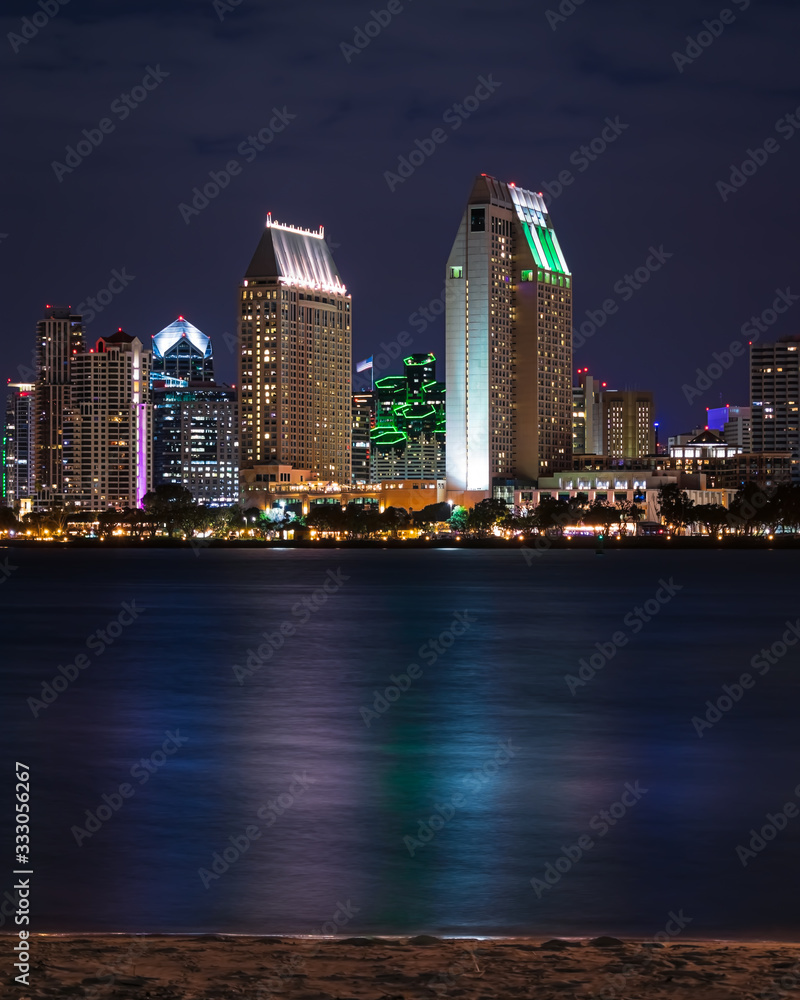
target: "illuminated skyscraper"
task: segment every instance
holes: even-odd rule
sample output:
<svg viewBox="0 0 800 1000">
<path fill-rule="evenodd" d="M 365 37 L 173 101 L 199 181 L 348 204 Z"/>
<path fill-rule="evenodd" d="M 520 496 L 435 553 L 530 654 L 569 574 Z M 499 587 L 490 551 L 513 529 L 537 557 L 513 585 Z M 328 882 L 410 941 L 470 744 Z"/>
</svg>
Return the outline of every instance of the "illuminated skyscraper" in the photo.
<svg viewBox="0 0 800 1000">
<path fill-rule="evenodd" d="M 482 174 L 475 180 L 448 262 L 446 281 L 447 490 L 490 492 L 494 480 L 531 480 L 570 467 L 572 448 L 572 279 L 542 196 Z"/>
<path fill-rule="evenodd" d="M 445 477 L 445 385 L 435 378 L 435 355 L 418 353 L 404 358 L 404 376 L 391 376 L 378 379 L 375 384 L 376 410 L 375 425 L 371 432 L 371 481 L 427 479 L 438 480 Z"/>
<path fill-rule="evenodd" d="M 638 390 L 610 390 L 603 388 L 602 393 L 603 437 L 604 444 L 602 453 L 612 460 L 635 459 L 655 454 L 654 400 L 652 391 Z"/>
<path fill-rule="evenodd" d="M 800 336 L 789 335 L 773 343 L 752 343 L 750 350 L 750 383 L 752 407 L 751 430 L 753 452 L 791 452 L 791 477 L 793 482 L 800 483 Z"/>
<path fill-rule="evenodd" d="M 83 350 L 83 332 L 82 317 L 71 312 L 69 307 L 48 307 L 44 317 L 37 325 L 36 344 L 36 363 L 37 377 L 35 391 L 35 485 L 44 503 L 63 501 L 64 490 L 64 461 L 62 446 L 64 415 L 70 404 L 70 362 L 72 357 Z"/>
<path fill-rule="evenodd" d="M 188 381 L 214 382 L 213 355 L 211 340 L 196 327 L 181 316 L 153 337 L 152 342 L 153 363 L 151 372 L 154 378 L 165 376 Z"/>
<path fill-rule="evenodd" d="M 153 488 L 163 485 L 185 486 L 199 503 L 213 505 L 229 505 L 239 500 L 238 464 L 238 425 L 236 392 L 229 387 L 210 383 L 195 383 L 183 388 L 161 388 L 155 379 L 151 392 L 154 431 L 153 446 Z"/>
<path fill-rule="evenodd" d="M 8 392 L 5 425 L 2 443 L 2 487 L 0 495 L 3 504 L 11 506 L 22 499 L 33 497 L 34 484 L 34 383 L 8 383 Z"/>
<path fill-rule="evenodd" d="M 273 222 L 270 217 L 239 291 L 241 469 L 280 464 L 310 470 L 312 479 L 351 483 L 351 301 L 324 238 L 324 229 L 315 232 Z"/>
<path fill-rule="evenodd" d="M 578 369 L 578 385 L 573 387 L 573 455 L 603 455 L 603 427 L 602 396 L 604 386 L 595 378 L 588 374 L 588 368 Z"/>
<path fill-rule="evenodd" d="M 149 399 L 149 373 L 152 353 L 144 349 L 140 340 L 120 330 L 114 334 L 98 340 L 95 348 L 73 356 L 71 363 L 71 403 L 64 420 L 65 492 L 70 502 L 89 510 L 101 510 L 111 507 L 139 507 L 152 481 L 151 414 Z"/>
<path fill-rule="evenodd" d="M 370 432 L 374 423 L 375 409 L 375 392 L 361 392 L 352 394 L 352 448 L 351 459 L 353 483 L 370 482 Z"/>
</svg>

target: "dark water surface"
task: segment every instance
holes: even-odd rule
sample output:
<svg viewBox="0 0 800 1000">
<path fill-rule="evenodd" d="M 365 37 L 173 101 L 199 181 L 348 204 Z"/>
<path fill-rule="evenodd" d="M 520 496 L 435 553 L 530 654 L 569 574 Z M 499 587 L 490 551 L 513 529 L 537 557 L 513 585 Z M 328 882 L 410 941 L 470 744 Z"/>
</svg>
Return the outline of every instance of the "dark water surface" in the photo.
<svg viewBox="0 0 800 1000">
<path fill-rule="evenodd" d="M 794 815 L 744 866 L 735 849 L 788 803 L 800 803 L 798 647 L 791 648 L 763 675 L 749 661 L 800 617 L 797 556 L 783 552 L 628 551 L 597 558 L 592 551 L 550 551 L 530 563 L 514 551 L 249 550 L 8 550 L 16 568 L 0 587 L 3 651 L 2 793 L 10 817 L 14 761 L 32 765 L 33 930 L 318 933 L 337 916 L 349 933 L 658 933 L 681 910 L 693 935 L 797 938 L 800 817 Z M 699 738 L 692 721 L 747 671 L 754 685 Z M 616 632 L 625 643 L 583 687 L 564 680 Z M 89 665 L 48 705 L 35 705 L 43 687 L 84 653 Z M 249 675 L 233 673 L 283 623 L 290 623 L 283 645 Z M 676 586 L 650 621 L 628 617 L 659 591 L 662 579 Z M 394 701 L 375 700 L 414 662 L 421 671 Z M 111 625 L 109 646 L 95 633 L 116 622 L 126 603 L 142 610 L 130 625 Z M 313 612 L 298 604 L 327 581 L 332 594 Z M 428 643 L 450 629 L 456 613 L 466 614 L 468 630 L 443 636 L 439 656 Z M 14 867 L 9 839 L 3 835 L 4 870 Z"/>
</svg>

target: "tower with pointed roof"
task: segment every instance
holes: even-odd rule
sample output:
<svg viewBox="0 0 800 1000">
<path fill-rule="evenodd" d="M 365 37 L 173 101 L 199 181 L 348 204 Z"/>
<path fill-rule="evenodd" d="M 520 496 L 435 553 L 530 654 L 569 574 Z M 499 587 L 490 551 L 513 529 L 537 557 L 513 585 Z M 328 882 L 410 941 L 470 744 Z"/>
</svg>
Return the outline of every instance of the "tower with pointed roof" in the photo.
<svg viewBox="0 0 800 1000">
<path fill-rule="evenodd" d="M 313 231 L 276 223 L 270 216 L 239 290 L 239 372 L 242 470 L 279 464 L 309 471 L 312 480 L 350 484 L 351 477 L 351 300 L 326 243 L 323 229 Z"/>
<path fill-rule="evenodd" d="M 528 482 L 570 467 L 572 447 L 572 278 L 542 196 L 483 174 L 475 179 L 446 268 L 447 483 L 449 495 L 488 493 L 512 480 Z"/>
<path fill-rule="evenodd" d="M 214 382 L 213 353 L 210 338 L 180 315 L 175 321 L 153 336 L 152 343 L 153 358 L 152 373 L 154 378 L 161 376 L 189 381 Z"/>
</svg>

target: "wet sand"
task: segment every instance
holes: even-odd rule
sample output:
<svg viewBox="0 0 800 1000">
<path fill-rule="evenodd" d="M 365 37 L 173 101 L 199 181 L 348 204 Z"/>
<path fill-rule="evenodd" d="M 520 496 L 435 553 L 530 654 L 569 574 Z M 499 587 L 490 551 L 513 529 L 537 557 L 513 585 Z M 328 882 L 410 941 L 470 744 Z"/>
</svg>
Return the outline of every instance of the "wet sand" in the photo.
<svg viewBox="0 0 800 1000">
<path fill-rule="evenodd" d="M 5 958 L 0 996 L 20 999 L 49 997 L 134 998 L 141 1000 L 269 1000 L 276 997 L 293 1000 L 405 1000 L 440 997 L 473 1000 L 584 998 L 627 1000 L 691 997 L 697 1000 L 769 1000 L 780 995 L 800 995 L 800 945 L 764 942 L 714 942 L 677 939 L 666 944 L 611 938 L 573 940 L 513 938 L 495 940 L 355 937 L 332 939 L 262 938 L 229 936 L 72 935 L 32 937 L 30 987 L 14 982 L 10 954 L 16 938 L 3 934 Z"/>
</svg>

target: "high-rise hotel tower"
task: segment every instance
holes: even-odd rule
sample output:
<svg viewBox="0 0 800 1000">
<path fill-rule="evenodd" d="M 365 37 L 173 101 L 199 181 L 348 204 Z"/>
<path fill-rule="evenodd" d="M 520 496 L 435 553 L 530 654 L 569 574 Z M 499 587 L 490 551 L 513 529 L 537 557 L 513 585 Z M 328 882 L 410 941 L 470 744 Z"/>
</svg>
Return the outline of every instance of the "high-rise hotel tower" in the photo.
<svg viewBox="0 0 800 1000">
<path fill-rule="evenodd" d="M 470 491 L 489 493 L 495 480 L 529 481 L 570 467 L 572 447 L 572 279 L 542 196 L 483 174 L 476 179 L 448 261 L 446 279 L 447 484 L 449 494 Z"/>
<path fill-rule="evenodd" d="M 84 330 L 81 316 L 73 313 L 70 307 L 48 307 L 44 318 L 37 324 L 36 339 L 35 430 L 35 484 L 45 502 L 62 502 L 65 494 L 63 440 L 63 421 L 70 404 L 71 361 L 73 356 L 83 351 Z"/>
<path fill-rule="evenodd" d="M 320 228 L 319 233 L 276 223 L 270 217 L 240 288 L 239 342 L 240 346 L 239 376 L 241 424 L 241 469 L 282 464 L 309 471 L 310 479 L 350 484 L 351 478 L 351 301 Z"/>
</svg>

